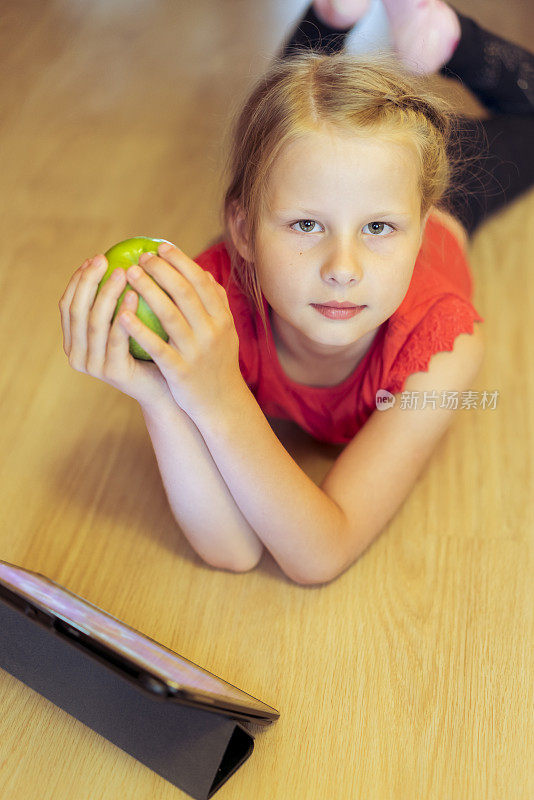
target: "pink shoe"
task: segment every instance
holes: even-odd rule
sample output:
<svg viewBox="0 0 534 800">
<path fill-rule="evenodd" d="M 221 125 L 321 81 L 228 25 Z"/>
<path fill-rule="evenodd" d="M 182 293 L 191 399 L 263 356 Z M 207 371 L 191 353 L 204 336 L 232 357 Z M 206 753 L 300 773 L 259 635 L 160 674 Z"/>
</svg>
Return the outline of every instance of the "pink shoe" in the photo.
<svg viewBox="0 0 534 800">
<path fill-rule="evenodd" d="M 390 23 L 393 47 L 408 70 L 415 74 L 429 74 L 437 71 L 449 61 L 460 39 L 461 31 L 459 20 L 453 9 L 441 0 L 382 0 Z"/>
</svg>

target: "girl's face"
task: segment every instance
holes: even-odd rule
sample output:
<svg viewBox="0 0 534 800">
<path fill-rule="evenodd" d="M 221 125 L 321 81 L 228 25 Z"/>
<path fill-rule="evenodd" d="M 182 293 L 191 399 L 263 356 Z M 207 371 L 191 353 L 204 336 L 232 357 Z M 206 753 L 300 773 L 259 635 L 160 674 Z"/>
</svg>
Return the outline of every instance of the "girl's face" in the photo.
<svg viewBox="0 0 534 800">
<path fill-rule="evenodd" d="M 268 181 L 268 207 L 259 222 L 255 264 L 263 294 L 271 307 L 271 322 L 278 351 L 282 348 L 289 357 L 313 363 L 322 359 L 346 362 L 367 350 L 379 327 L 400 305 L 409 287 L 426 220 L 420 218 L 420 197 L 416 156 L 408 146 L 378 138 L 361 138 L 336 131 L 308 133 L 284 149 L 273 166 Z M 327 316 L 317 307 L 335 301 L 364 307 L 352 316 L 334 318 Z"/>
</svg>

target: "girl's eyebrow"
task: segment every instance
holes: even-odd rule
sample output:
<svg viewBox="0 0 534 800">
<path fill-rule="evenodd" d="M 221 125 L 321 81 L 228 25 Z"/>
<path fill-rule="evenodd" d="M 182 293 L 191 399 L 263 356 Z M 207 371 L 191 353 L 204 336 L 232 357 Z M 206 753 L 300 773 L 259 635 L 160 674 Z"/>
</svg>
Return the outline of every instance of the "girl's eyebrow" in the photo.
<svg viewBox="0 0 534 800">
<path fill-rule="evenodd" d="M 404 211 L 383 211 L 373 212 L 373 216 L 384 217 L 398 217 L 408 219 L 410 219 L 412 215 L 411 213 L 403 210 Z M 371 216 L 370 214 L 366 216 Z"/>
<path fill-rule="evenodd" d="M 306 209 L 295 206 L 296 207 L 275 209 L 275 212 L 280 216 L 298 216 L 315 218 L 323 216 L 325 213 L 317 210 Z M 374 211 L 361 216 L 368 218 L 378 219 L 384 217 L 395 217 L 408 220 L 412 217 L 411 213 L 403 210 L 401 211 L 395 211 L 389 210 L 381 211 Z"/>
</svg>

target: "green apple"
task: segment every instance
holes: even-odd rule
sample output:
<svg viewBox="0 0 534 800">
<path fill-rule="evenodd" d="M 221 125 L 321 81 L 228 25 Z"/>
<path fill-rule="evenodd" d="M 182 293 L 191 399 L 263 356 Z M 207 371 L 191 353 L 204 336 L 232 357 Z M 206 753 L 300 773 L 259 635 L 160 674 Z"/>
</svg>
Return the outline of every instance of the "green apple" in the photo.
<svg viewBox="0 0 534 800">
<path fill-rule="evenodd" d="M 120 268 L 126 270 L 134 264 L 138 264 L 139 257 L 145 252 L 157 252 L 158 245 L 168 240 L 145 237 L 133 237 L 115 244 L 104 254 L 108 262 L 108 267 L 98 286 L 97 293 L 109 278 L 115 269 Z M 138 307 L 135 315 L 148 327 L 165 341 L 169 338 L 156 315 L 142 297 L 138 294 Z M 136 340 L 129 337 L 129 351 L 134 358 L 143 360 L 152 361 L 151 356 L 140 346 Z M 119 297 L 113 317 L 114 320 L 122 304 L 125 294 L 131 287 L 128 283 Z"/>
</svg>

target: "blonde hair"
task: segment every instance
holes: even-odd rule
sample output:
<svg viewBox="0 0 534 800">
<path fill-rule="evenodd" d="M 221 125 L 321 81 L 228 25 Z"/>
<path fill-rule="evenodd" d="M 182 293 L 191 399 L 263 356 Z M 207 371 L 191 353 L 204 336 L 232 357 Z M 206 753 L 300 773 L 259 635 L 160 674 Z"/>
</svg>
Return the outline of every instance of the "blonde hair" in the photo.
<svg viewBox="0 0 534 800">
<path fill-rule="evenodd" d="M 418 159 L 422 218 L 429 208 L 440 201 L 449 186 L 451 169 L 447 151 L 453 113 L 448 104 L 429 90 L 426 79 L 409 74 L 393 54 L 383 53 L 362 57 L 344 53 L 324 55 L 311 51 L 302 51 L 288 59 L 276 60 L 266 75 L 257 81 L 243 107 L 233 122 L 227 167 L 229 178 L 222 211 L 226 242 L 232 265 L 232 277 L 259 313 L 267 333 L 261 290 L 253 260 L 247 262 L 237 251 L 233 243 L 228 221 L 236 205 L 244 212 L 250 252 L 254 255 L 260 216 L 265 208 L 269 173 L 283 148 L 303 135 L 329 126 L 358 135 L 376 135 L 413 146 Z"/>
</svg>

